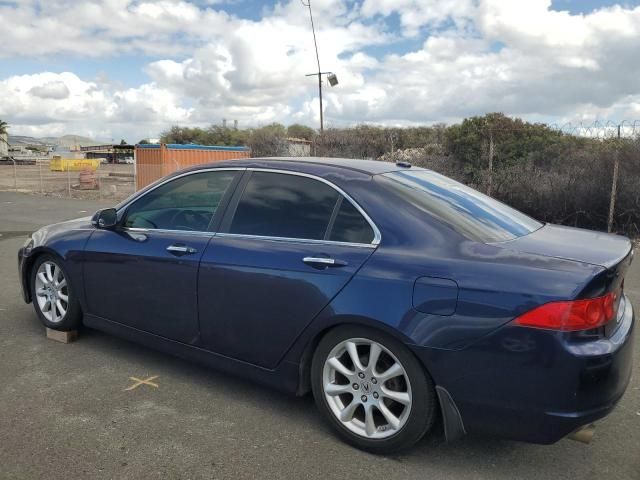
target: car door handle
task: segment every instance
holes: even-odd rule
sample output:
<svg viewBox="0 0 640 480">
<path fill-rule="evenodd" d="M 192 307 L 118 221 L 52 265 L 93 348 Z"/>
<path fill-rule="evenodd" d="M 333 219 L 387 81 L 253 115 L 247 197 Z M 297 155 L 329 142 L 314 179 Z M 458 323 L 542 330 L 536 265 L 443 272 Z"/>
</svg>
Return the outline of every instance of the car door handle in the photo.
<svg viewBox="0 0 640 480">
<path fill-rule="evenodd" d="M 182 244 L 175 244 L 167 247 L 166 250 L 171 253 L 175 255 L 182 255 L 198 253 L 196 249 Z"/>
<path fill-rule="evenodd" d="M 309 256 L 303 258 L 303 262 L 310 265 L 318 267 L 339 267 L 346 266 L 347 262 L 342 261 L 331 258 L 323 257 L 313 257 Z"/>
</svg>

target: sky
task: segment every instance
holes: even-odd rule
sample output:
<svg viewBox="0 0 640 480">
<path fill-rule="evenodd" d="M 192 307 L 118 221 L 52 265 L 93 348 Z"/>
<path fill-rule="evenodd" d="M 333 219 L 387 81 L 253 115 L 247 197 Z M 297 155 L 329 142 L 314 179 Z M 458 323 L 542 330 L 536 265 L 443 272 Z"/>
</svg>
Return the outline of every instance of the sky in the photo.
<svg viewBox="0 0 640 480">
<path fill-rule="evenodd" d="M 0 119 L 7 121 L 13 135 L 52 136 L 75 134 L 106 140 L 156 138 L 171 125 L 204 126 L 237 120 L 242 128 L 273 123 L 319 125 L 317 80 L 304 76 L 317 70 L 308 10 L 300 0 L 0 0 Z M 323 88 L 326 127 L 343 127 L 363 123 L 400 126 L 457 122 L 466 117 L 498 111 L 530 120 L 557 124 L 602 121 L 640 120 L 640 1 L 582 0 L 312 0 L 322 71 L 335 71 L 340 84 Z"/>
</svg>

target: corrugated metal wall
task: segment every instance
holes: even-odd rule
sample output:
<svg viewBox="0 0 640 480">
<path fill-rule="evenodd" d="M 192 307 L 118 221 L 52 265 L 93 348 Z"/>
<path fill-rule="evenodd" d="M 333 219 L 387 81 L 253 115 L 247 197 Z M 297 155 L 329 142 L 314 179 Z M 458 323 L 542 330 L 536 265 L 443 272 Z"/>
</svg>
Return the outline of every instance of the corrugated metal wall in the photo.
<svg viewBox="0 0 640 480">
<path fill-rule="evenodd" d="M 165 176 L 178 170 L 191 166 L 226 160 L 246 158 L 250 158 L 250 150 L 246 147 L 201 146 L 197 145 L 136 145 L 135 153 L 137 190 Z"/>
</svg>

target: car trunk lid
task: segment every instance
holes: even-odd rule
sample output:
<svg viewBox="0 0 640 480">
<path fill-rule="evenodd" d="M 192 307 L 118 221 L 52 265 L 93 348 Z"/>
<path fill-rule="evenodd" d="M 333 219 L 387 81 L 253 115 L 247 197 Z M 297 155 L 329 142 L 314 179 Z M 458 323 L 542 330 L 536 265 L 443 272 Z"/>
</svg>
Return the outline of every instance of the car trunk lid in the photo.
<svg viewBox="0 0 640 480">
<path fill-rule="evenodd" d="M 612 234 L 550 224 L 547 224 L 541 228 L 529 234 L 508 241 L 496 243 L 494 245 L 526 253 L 586 263 L 600 266 L 606 269 L 612 269 L 622 262 L 631 252 L 632 244 L 628 238 Z"/>
</svg>

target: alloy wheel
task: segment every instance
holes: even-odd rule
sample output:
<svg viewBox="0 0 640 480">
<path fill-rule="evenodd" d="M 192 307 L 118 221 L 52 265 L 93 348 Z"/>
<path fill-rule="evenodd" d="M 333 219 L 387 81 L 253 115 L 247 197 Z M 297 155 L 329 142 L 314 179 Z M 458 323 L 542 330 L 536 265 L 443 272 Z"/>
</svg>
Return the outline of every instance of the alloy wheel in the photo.
<svg viewBox="0 0 640 480">
<path fill-rule="evenodd" d="M 330 352 L 323 366 L 323 388 L 326 401 L 338 421 L 351 432 L 368 439 L 384 439 L 396 434 L 403 428 L 410 414 L 412 403 L 411 385 L 405 369 L 397 358 L 382 344 L 365 338 L 352 338 L 339 343 Z"/>
<path fill-rule="evenodd" d="M 35 290 L 37 303 L 40 311 L 47 321 L 54 323 L 58 323 L 63 320 L 69 308 L 69 291 L 67 281 L 61 268 L 52 261 L 45 261 L 39 266 L 35 280 Z"/>
</svg>

